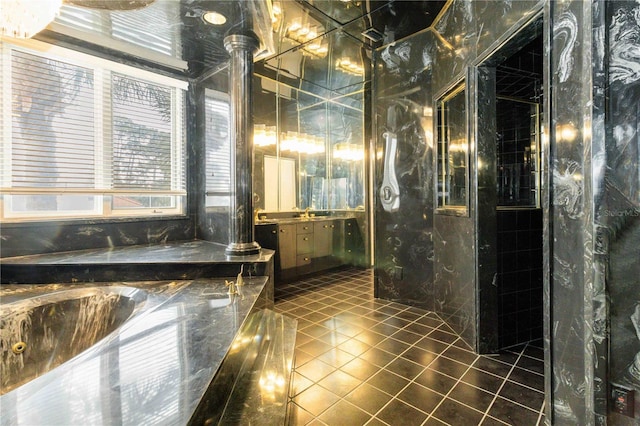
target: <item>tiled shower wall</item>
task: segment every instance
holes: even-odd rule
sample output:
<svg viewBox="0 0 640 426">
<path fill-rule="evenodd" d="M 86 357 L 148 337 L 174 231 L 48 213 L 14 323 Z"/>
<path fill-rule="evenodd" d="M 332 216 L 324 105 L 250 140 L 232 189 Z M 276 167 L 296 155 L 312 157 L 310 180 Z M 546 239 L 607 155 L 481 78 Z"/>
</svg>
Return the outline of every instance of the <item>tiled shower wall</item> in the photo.
<svg viewBox="0 0 640 426">
<path fill-rule="evenodd" d="M 504 348 L 542 338 L 543 317 L 542 302 L 543 297 L 542 248 L 542 209 L 511 209 L 497 211 L 497 228 L 498 232 L 497 247 L 497 276 L 499 304 L 499 347 Z"/>
<path fill-rule="evenodd" d="M 517 101 L 498 99 L 497 104 L 497 161 L 498 171 L 497 169 L 498 184 L 497 189 L 498 205 L 505 206 L 536 206 L 535 191 L 535 168 L 537 163 L 534 158 L 536 149 L 532 150 L 532 115 L 535 111 L 533 104 Z"/>
</svg>

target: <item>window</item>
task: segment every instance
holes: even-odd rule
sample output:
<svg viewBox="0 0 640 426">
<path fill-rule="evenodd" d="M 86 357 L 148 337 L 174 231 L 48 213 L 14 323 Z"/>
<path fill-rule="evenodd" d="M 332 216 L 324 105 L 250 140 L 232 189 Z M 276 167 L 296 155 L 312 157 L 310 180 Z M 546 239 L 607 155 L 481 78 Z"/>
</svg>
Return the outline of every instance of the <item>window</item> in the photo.
<svg viewBox="0 0 640 426">
<path fill-rule="evenodd" d="M 467 133 L 466 103 L 464 85 L 460 85 L 437 102 L 437 124 L 438 146 L 437 177 L 437 203 L 439 209 L 452 209 L 466 212 L 468 205 L 468 163 L 469 147 Z"/>
<path fill-rule="evenodd" d="M 157 1 L 144 8 L 134 10 L 118 11 L 101 10 L 96 8 L 78 7 L 68 4 L 64 4 L 55 20 L 48 28 L 58 33 L 101 46 L 134 55 L 141 58 L 178 69 L 183 70 L 187 69 L 187 63 L 181 59 L 182 55 L 182 47 L 181 26 L 174 24 L 175 17 L 180 15 L 180 1 Z"/>
<path fill-rule="evenodd" d="M 57 47 L 31 41 L 19 45 L 1 44 L 3 79 L 1 83 L 2 114 L 1 129 L 3 135 L 0 161 L 2 165 L 2 218 L 12 220 L 63 218 L 111 217 L 183 214 L 185 191 L 184 163 L 185 153 L 183 110 L 185 84 L 180 81 Z"/>
<path fill-rule="evenodd" d="M 230 102 L 227 94 L 206 89 L 205 99 L 205 116 L 206 124 L 205 129 L 206 151 L 206 207 L 229 207 L 231 192 L 230 135 Z"/>
</svg>

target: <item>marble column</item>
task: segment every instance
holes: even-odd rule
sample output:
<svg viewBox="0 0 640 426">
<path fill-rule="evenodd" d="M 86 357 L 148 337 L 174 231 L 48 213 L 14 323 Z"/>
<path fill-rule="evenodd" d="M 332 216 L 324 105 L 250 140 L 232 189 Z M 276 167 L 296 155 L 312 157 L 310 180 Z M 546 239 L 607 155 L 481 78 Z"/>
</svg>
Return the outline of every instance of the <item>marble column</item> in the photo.
<svg viewBox="0 0 640 426">
<path fill-rule="evenodd" d="M 231 197 L 230 210 L 229 243 L 225 251 L 226 255 L 249 255 L 259 253 L 260 245 L 254 241 L 254 228 L 252 211 L 253 201 L 253 190 L 252 179 L 254 150 L 253 139 L 253 114 L 252 110 L 253 100 L 252 82 L 253 72 L 253 54 L 259 46 L 259 41 L 256 35 L 251 32 L 227 35 L 224 40 L 224 46 L 231 55 L 229 73 L 231 114 L 230 118 L 231 140 L 231 187 L 233 192 Z"/>
</svg>

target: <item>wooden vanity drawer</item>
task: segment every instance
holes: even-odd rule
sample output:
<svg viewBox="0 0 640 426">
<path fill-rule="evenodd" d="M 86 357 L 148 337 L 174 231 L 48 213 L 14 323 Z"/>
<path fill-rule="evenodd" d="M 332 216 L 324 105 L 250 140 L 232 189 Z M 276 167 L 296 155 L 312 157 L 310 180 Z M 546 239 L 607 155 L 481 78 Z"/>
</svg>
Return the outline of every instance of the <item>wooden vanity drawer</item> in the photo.
<svg viewBox="0 0 640 426">
<path fill-rule="evenodd" d="M 313 223 L 307 222 L 303 223 L 298 223 L 297 226 L 297 234 L 305 234 L 312 233 L 313 231 Z"/>
<path fill-rule="evenodd" d="M 298 234 L 296 243 L 297 251 L 298 256 L 302 254 L 312 253 L 313 247 L 314 238 L 313 234 Z"/>
<path fill-rule="evenodd" d="M 297 260 L 296 265 L 297 267 L 309 265 L 311 264 L 311 256 L 312 255 L 308 254 L 297 255 Z"/>
</svg>

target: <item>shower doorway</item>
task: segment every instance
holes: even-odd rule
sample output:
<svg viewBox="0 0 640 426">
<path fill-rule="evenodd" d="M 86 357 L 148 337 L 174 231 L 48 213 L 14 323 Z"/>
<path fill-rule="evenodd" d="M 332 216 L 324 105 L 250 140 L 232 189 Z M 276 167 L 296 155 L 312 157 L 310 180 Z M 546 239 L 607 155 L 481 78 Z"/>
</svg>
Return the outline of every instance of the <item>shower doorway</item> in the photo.
<svg viewBox="0 0 640 426">
<path fill-rule="evenodd" d="M 477 110 L 478 160 L 478 211 L 476 221 L 478 240 L 478 291 L 481 297 L 479 305 L 479 352 L 488 353 L 527 343 L 542 346 L 543 324 L 543 217 L 540 203 L 541 177 L 541 149 L 543 90 L 543 44 L 541 19 L 538 19 L 515 35 L 478 67 L 477 105 L 483 105 Z"/>
</svg>

